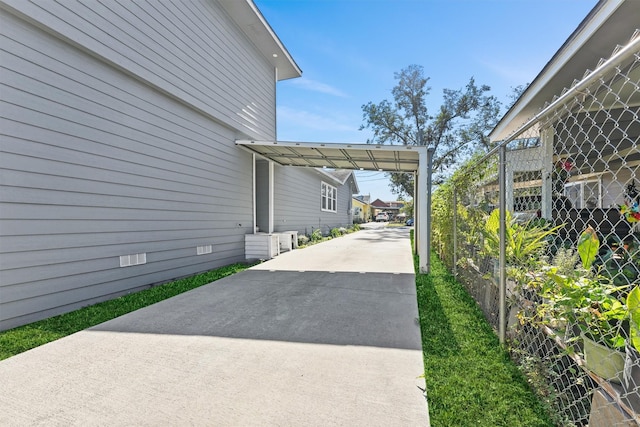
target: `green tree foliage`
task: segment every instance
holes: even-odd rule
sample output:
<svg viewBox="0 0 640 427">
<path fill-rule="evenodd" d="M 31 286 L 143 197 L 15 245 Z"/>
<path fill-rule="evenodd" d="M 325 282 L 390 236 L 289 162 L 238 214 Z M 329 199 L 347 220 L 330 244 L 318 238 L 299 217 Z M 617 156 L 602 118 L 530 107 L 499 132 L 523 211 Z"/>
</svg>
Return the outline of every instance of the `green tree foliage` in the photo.
<svg viewBox="0 0 640 427">
<path fill-rule="evenodd" d="M 451 268 L 453 264 L 453 197 L 454 189 L 457 193 L 457 230 L 464 237 L 459 241 L 466 241 L 472 244 L 479 244 L 482 240 L 482 230 L 486 224 L 486 218 L 490 211 L 483 203 L 477 204 L 473 201 L 473 189 L 475 184 L 484 180 L 488 177 L 497 175 L 497 166 L 495 162 L 487 162 L 477 163 L 481 155 L 478 153 L 470 158 L 434 191 L 432 198 L 432 229 L 433 247 L 437 247 L 441 259 Z"/>
<path fill-rule="evenodd" d="M 501 103 L 493 96 L 489 95 L 490 87 L 485 85 L 478 86 L 472 77 L 465 87 L 457 90 L 443 89 L 443 103 L 435 114 L 429 114 L 426 101 L 431 89 L 427 85 L 429 78 L 425 77 L 423 67 L 418 65 L 411 65 L 393 75 L 397 85 L 392 89 L 393 101 L 384 100 L 377 104 L 371 102 L 362 106 L 364 122 L 360 129 L 367 128 L 373 130 L 373 137 L 366 142 L 380 144 L 423 145 L 435 148 L 433 164 L 435 174 L 443 174 L 461 158 L 480 150 L 485 151 L 492 147 L 486 135 L 496 125 Z M 406 194 L 413 197 L 413 174 L 391 173 L 390 178 L 392 191 L 397 194 Z"/>
</svg>

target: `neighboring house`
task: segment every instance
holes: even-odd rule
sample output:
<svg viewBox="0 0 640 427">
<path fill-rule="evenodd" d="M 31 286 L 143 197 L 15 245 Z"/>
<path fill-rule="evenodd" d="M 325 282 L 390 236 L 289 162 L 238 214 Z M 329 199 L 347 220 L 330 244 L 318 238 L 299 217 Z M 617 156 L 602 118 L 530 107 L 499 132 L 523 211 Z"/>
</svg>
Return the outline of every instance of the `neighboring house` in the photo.
<svg viewBox="0 0 640 427">
<path fill-rule="evenodd" d="M 357 195 L 359 196 L 354 196 L 352 201 L 353 207 L 353 212 L 354 222 L 358 222 L 360 223 L 372 221 L 371 208 L 369 204 L 370 196 Z"/>
<path fill-rule="evenodd" d="M 0 330 L 14 327 L 157 284 L 245 259 L 245 234 L 254 232 L 254 190 L 259 184 L 253 173 L 256 156 L 233 143 L 243 138 L 276 140 L 276 81 L 298 77 L 302 73 L 251 0 L 191 0 L 187 2 L 30 2 L 22 0 L 0 0 L 1 87 L 0 192 Z M 276 229 L 302 229 L 350 223 L 351 194 L 358 191 L 353 177 L 309 170 L 275 167 Z M 337 189 L 326 210 L 321 208 L 321 181 Z"/>
<path fill-rule="evenodd" d="M 400 213 L 400 209 L 404 207 L 404 201 L 397 201 L 385 202 L 378 198 L 371 203 L 372 213 L 374 218 L 379 213 L 385 212 L 389 214 L 390 218 L 394 218 Z"/>
<path fill-rule="evenodd" d="M 620 206 L 629 202 L 629 187 L 640 184 L 640 121 L 638 113 L 640 104 L 640 36 L 638 32 L 639 3 L 634 0 L 601 0 L 574 32 L 519 98 L 490 134 L 492 142 L 505 141 L 510 142 L 505 161 L 506 193 L 506 207 L 510 210 L 538 210 L 542 217 L 567 224 L 561 231 L 574 241 L 579 232 L 590 226 L 608 240 L 631 241 L 639 239 L 631 236 L 631 224 L 620 216 Z M 519 141 L 538 142 L 532 147 L 517 149 Z"/>
<path fill-rule="evenodd" d="M 372 218 L 374 218 L 380 213 L 384 212 L 388 212 L 389 206 L 387 203 L 378 198 L 377 199 L 370 203 Z"/>
<path fill-rule="evenodd" d="M 554 398 L 554 413 L 568 425 L 640 425 L 639 383 L 631 373 L 639 364 L 627 349 L 627 358 L 605 345 L 607 333 L 614 335 L 623 332 L 623 323 L 606 317 L 618 308 L 624 313 L 627 294 L 640 282 L 640 224 L 632 214 L 639 213 L 640 193 L 640 3 L 636 0 L 600 0 L 489 134 L 493 142 L 502 142 L 497 151 L 482 159 L 491 163 L 472 166 L 480 171 L 499 169 L 500 186 L 493 189 L 493 206 L 523 212 L 534 210 L 546 220 L 535 224 L 555 223 L 559 227 L 552 238 L 546 237 L 548 258 L 539 264 L 500 257 L 495 270 L 502 293 L 494 292 L 496 284 L 467 274 L 482 264 L 479 256 L 465 266 L 457 261 L 458 252 L 473 254 L 478 238 L 464 231 L 453 236 L 452 265 L 467 269 L 459 277 L 475 277 L 467 285 L 492 324 L 500 328 L 502 340 L 511 335 L 510 343 L 518 359 L 557 360 L 559 354 L 565 355 L 562 364 L 553 363 L 556 373 L 541 386 Z M 529 277 L 545 277 L 551 285 L 545 292 L 525 280 L 519 279 L 531 292 L 552 295 L 550 301 L 540 295 L 525 297 L 508 283 L 506 270 L 526 270 Z M 589 338 L 599 340 L 598 347 L 604 350 L 594 365 L 595 352 L 588 351 Z M 514 314 L 541 313 L 547 320 Z M 566 357 L 566 349 L 579 342 L 578 349 Z M 568 323 L 558 335 L 556 320 Z M 592 315 L 592 323 L 579 316 L 580 312 Z M 576 402 L 584 402 L 584 410 L 576 411 Z M 567 268 L 583 271 L 561 274 Z M 608 366 L 611 374 L 600 371 L 601 366 Z M 580 258 L 593 267 L 582 268 Z M 515 230 L 507 223 L 503 230 Z M 469 200 L 462 194 L 457 200 Z M 547 271 L 546 263 L 554 266 Z"/>
<path fill-rule="evenodd" d="M 386 203 L 388 206 L 387 212 L 389 212 L 392 218 L 397 218 L 400 213 L 401 209 L 404 207 L 405 203 L 404 201 L 387 201 Z"/>
</svg>

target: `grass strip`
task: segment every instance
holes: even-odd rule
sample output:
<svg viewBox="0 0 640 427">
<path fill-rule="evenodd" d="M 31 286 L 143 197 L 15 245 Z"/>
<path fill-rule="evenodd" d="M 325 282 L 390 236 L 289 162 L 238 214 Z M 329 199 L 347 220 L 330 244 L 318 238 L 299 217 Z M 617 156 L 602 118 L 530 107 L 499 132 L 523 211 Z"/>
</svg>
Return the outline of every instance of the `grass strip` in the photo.
<svg viewBox="0 0 640 427">
<path fill-rule="evenodd" d="M 247 269 L 250 265 L 237 263 L 154 287 L 141 291 L 79 309 L 75 311 L 63 314 L 9 330 L 0 332 L 0 360 L 4 359 L 44 344 L 150 305 Z"/>
<path fill-rule="evenodd" d="M 529 386 L 524 376 L 512 361 L 474 300 L 456 280 L 437 257 L 431 256 L 431 274 L 416 274 L 416 281 L 422 336 L 427 392 L 432 427 L 451 426 L 494 426 L 524 427 L 553 426 L 543 406 Z"/>
</svg>

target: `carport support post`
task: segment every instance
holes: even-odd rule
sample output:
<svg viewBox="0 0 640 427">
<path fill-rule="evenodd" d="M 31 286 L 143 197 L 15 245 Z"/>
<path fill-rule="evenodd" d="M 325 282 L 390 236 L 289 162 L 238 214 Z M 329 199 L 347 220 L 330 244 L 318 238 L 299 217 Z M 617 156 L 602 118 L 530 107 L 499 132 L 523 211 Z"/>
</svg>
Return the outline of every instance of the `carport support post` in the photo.
<svg viewBox="0 0 640 427">
<path fill-rule="evenodd" d="M 417 210 L 418 214 L 416 220 L 417 226 L 418 250 L 420 269 L 420 273 L 430 273 L 430 237 L 431 221 L 430 212 L 431 192 L 430 188 L 431 180 L 431 163 L 434 149 L 430 148 L 426 150 L 421 149 L 419 155 L 419 164 L 417 192 Z"/>
<path fill-rule="evenodd" d="M 256 234 L 257 222 L 256 189 L 256 154 L 252 152 L 252 201 L 253 219 L 252 234 Z"/>
<path fill-rule="evenodd" d="M 433 156 L 435 149 L 430 147 L 427 151 L 427 202 L 426 200 L 427 209 L 426 213 L 427 219 L 426 225 L 427 257 L 427 273 L 430 273 L 430 264 L 431 245 L 432 217 L 431 207 L 432 183 L 432 170 Z"/>
<path fill-rule="evenodd" d="M 268 196 L 268 233 L 270 234 L 274 232 L 274 191 L 275 183 L 274 185 L 275 166 L 273 161 L 268 161 L 268 179 L 269 183 Z"/>
<path fill-rule="evenodd" d="M 413 253 L 419 254 L 418 241 L 419 241 L 417 233 L 420 231 L 418 217 L 418 205 L 417 201 L 418 193 L 418 173 L 414 171 L 413 176 L 413 234 Z"/>
</svg>

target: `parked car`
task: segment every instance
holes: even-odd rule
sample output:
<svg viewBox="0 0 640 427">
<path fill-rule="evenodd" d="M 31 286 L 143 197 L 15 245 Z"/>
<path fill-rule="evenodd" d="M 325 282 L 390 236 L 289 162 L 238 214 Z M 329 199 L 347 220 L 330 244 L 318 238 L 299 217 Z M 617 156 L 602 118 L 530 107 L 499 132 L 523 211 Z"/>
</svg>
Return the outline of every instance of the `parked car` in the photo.
<svg viewBox="0 0 640 427">
<path fill-rule="evenodd" d="M 378 222 L 385 222 L 389 221 L 389 216 L 386 212 L 382 212 L 377 214 L 375 219 L 377 223 Z"/>
<path fill-rule="evenodd" d="M 406 225 L 409 226 L 413 226 L 414 224 L 414 220 L 413 218 L 409 218 L 406 222 Z"/>
</svg>

